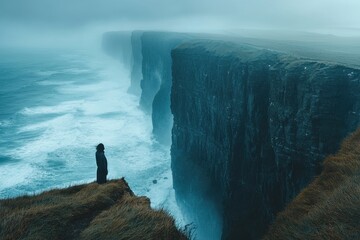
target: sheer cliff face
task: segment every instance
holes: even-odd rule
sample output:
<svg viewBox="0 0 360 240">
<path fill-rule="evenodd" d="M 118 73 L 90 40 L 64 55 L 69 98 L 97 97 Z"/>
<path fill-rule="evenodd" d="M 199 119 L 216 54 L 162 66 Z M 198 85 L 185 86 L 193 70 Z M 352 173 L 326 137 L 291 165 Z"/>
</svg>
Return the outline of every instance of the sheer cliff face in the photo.
<svg viewBox="0 0 360 240">
<path fill-rule="evenodd" d="M 153 131 L 154 135 L 159 142 L 165 144 L 169 144 L 171 140 L 172 114 L 171 116 L 170 106 L 171 74 L 171 66 L 172 62 L 171 57 L 171 50 L 184 41 L 189 38 L 186 34 L 158 32 L 144 32 L 141 37 L 142 61 L 142 71 L 141 90 L 140 107 L 146 112 L 152 115 Z"/>
<path fill-rule="evenodd" d="M 215 236 L 220 230 L 223 239 L 257 239 L 261 237 L 276 214 L 318 173 L 320 160 L 326 155 L 335 152 L 344 136 L 355 129 L 358 125 L 360 117 L 360 71 L 342 66 L 300 59 L 266 50 L 216 41 L 195 41 L 184 44 L 172 51 L 173 69 L 173 81 L 171 97 L 171 108 L 174 118 L 171 149 L 174 186 L 179 202 L 192 213 L 200 228 L 213 229 Z"/>
</svg>

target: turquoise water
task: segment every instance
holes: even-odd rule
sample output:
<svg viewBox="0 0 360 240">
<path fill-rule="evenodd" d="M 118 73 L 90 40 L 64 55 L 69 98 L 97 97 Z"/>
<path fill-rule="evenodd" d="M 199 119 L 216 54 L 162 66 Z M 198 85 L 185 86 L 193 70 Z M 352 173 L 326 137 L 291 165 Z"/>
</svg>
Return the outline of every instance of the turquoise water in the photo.
<svg viewBox="0 0 360 240">
<path fill-rule="evenodd" d="M 125 177 L 136 194 L 149 196 L 154 207 L 166 207 L 177 215 L 171 177 L 169 149 L 161 146 L 154 141 L 151 132 L 151 119 L 138 108 L 138 97 L 126 93 L 129 83 L 129 71 L 123 68 L 122 64 L 101 54 L 91 54 L 85 51 L 44 50 L 40 51 L 18 51 L 2 50 L 0 54 L 0 170 L 0 199 L 26 194 L 32 194 L 56 187 L 64 187 L 75 184 L 94 181 L 96 176 L 95 147 L 99 142 L 104 143 L 109 165 L 109 178 Z M 152 183 L 156 178 L 157 184 Z"/>
</svg>

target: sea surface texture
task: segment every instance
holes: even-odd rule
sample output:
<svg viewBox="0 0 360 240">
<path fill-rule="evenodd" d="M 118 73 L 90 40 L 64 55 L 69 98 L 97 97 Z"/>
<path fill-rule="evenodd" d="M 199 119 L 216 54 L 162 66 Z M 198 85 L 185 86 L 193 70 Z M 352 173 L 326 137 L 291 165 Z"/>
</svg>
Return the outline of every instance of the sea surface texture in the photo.
<svg viewBox="0 0 360 240">
<path fill-rule="evenodd" d="M 2 50 L 0 56 L 0 199 L 35 193 L 53 188 L 70 186 L 75 184 L 94 181 L 96 176 L 95 147 L 99 142 L 104 143 L 109 169 L 108 178 L 116 178 L 125 177 L 135 194 L 149 196 L 153 207 L 163 207 L 172 211 L 173 215 L 179 215 L 175 201 L 172 185 L 169 150 L 153 140 L 150 116 L 142 112 L 138 107 L 139 98 L 126 92 L 130 83 L 129 70 L 120 63 L 101 54 L 90 54 L 85 51 L 43 50 L 22 51 L 18 50 Z"/>
</svg>

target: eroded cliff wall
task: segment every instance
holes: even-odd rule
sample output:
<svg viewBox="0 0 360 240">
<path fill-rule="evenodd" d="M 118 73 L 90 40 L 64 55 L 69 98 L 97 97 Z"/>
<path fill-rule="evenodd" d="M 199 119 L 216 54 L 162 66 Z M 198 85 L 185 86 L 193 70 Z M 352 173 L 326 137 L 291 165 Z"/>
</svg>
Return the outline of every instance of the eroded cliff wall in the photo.
<svg viewBox="0 0 360 240">
<path fill-rule="evenodd" d="M 178 200 L 184 208 L 190 211 L 199 226 L 199 230 L 206 228 L 212 230 L 209 237 L 221 234 L 222 239 L 259 239 L 264 233 L 276 214 L 304 187 L 319 173 L 321 159 L 337 150 L 340 142 L 348 133 L 355 130 L 360 121 L 360 70 L 329 63 L 292 57 L 285 54 L 259 48 L 218 41 L 191 41 L 172 50 L 173 78 L 171 98 L 171 108 L 174 118 L 171 153 L 174 184 Z"/>
<path fill-rule="evenodd" d="M 170 144 L 171 140 L 172 117 L 170 109 L 170 93 L 172 81 L 171 68 L 172 63 L 171 56 L 171 50 L 190 37 L 186 34 L 165 32 L 144 32 L 141 37 L 142 65 L 142 73 L 140 107 L 146 112 L 152 115 L 153 131 L 154 135 L 159 142 L 165 144 Z"/>
</svg>

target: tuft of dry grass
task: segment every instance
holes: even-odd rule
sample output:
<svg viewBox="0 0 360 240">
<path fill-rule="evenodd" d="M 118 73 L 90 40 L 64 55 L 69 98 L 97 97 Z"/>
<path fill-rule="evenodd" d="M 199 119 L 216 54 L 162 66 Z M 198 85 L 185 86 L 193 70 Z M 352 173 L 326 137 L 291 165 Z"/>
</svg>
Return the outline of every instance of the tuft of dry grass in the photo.
<svg viewBox="0 0 360 240">
<path fill-rule="evenodd" d="M 279 240 L 284 239 L 288 240 L 297 239 L 330 239 L 334 240 L 341 239 L 360 239 L 360 134 L 360 129 L 359 129 L 344 140 L 338 153 L 325 159 L 322 173 L 290 203 L 284 211 L 278 214 L 277 218 L 270 228 L 268 234 L 263 238 L 266 240 Z"/>
<path fill-rule="evenodd" d="M 71 187 L 64 189 L 58 189 L 45 192 L 35 196 L 25 196 L 12 199 L 8 199 L 0 200 L 0 239 L 8 240 L 17 239 L 130 239 L 175 239 L 184 240 L 189 238 L 184 232 L 176 228 L 173 218 L 168 215 L 165 211 L 161 210 L 154 211 L 150 207 L 150 201 L 144 197 L 136 197 L 133 193 L 124 179 L 110 181 L 106 184 L 100 185 L 96 183 L 85 184 Z"/>
<path fill-rule="evenodd" d="M 108 210 L 101 213 L 91 222 L 90 227 L 84 230 L 81 234 L 80 238 L 83 239 L 121 239 L 125 240 L 158 239 L 188 239 L 185 235 L 179 232 L 175 225 L 174 220 L 163 210 L 153 211 L 150 207 L 150 200 L 144 197 L 136 198 L 129 195 L 125 195 L 120 202 Z"/>
</svg>

